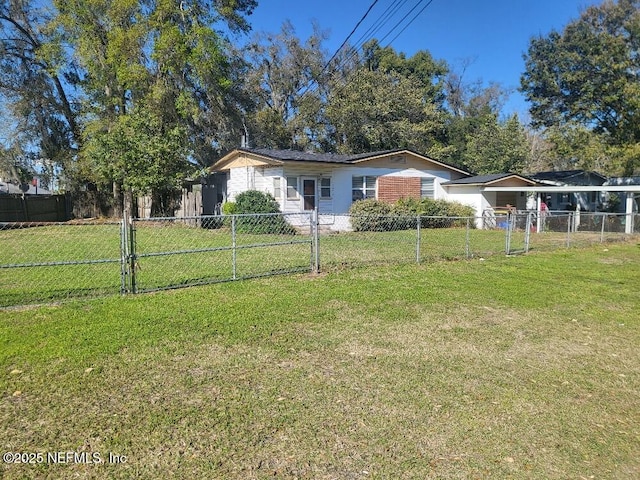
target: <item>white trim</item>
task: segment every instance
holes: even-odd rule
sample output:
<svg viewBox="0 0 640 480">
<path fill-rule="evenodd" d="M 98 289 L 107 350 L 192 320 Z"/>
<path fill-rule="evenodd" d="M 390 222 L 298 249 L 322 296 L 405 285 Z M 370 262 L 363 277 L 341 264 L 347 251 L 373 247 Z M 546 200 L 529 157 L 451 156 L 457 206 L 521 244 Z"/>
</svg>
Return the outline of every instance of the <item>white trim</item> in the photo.
<svg viewBox="0 0 640 480">
<path fill-rule="evenodd" d="M 519 192 L 523 191 L 534 192 L 568 193 L 579 192 L 611 192 L 615 191 L 622 192 L 640 192 L 640 185 L 605 185 L 601 186 L 529 186 L 507 187 L 485 187 L 481 190 L 495 192 Z"/>
</svg>

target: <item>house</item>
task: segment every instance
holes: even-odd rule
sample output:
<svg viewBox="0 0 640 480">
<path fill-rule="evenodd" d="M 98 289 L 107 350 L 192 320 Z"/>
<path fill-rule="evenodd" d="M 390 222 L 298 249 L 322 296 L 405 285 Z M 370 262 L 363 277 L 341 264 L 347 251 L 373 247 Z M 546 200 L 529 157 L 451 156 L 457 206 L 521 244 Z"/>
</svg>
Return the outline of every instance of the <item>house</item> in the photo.
<svg viewBox="0 0 640 480">
<path fill-rule="evenodd" d="M 54 193 L 49 190 L 41 187 L 39 187 L 39 180 L 35 176 L 32 183 L 19 183 L 16 181 L 8 181 L 0 177 L 0 194 L 7 194 L 20 195 L 24 194 L 29 195 L 51 195 Z"/>
<path fill-rule="evenodd" d="M 240 148 L 232 151 L 210 166 L 211 175 L 207 182 L 207 188 L 203 188 L 203 211 L 210 209 L 214 198 L 216 203 L 231 201 L 241 192 L 254 189 L 272 194 L 279 204 L 282 212 L 287 213 L 309 212 L 317 208 L 320 215 L 345 214 L 355 200 L 371 198 L 393 202 L 401 198 L 448 198 L 444 183 L 472 176 L 461 169 L 433 159 L 408 149 L 401 149 L 349 155 L 281 150 Z"/>
<path fill-rule="evenodd" d="M 474 176 L 466 171 L 408 149 L 400 149 L 350 155 L 279 150 L 241 148 L 232 151 L 213 164 L 202 186 L 202 214 L 217 214 L 225 201 L 233 201 L 238 194 L 247 190 L 257 190 L 273 194 L 283 213 L 317 212 L 335 230 L 349 229 L 348 218 L 343 216 L 355 200 L 370 198 L 392 202 L 402 198 L 432 198 L 458 202 L 475 207 L 479 227 L 483 225 L 483 216 L 501 213 L 499 209 L 541 210 L 543 201 L 553 210 L 565 210 L 579 206 L 582 211 L 596 211 L 610 192 L 623 192 L 626 197 L 624 212 L 631 215 L 633 194 L 640 192 L 640 184 L 604 185 L 607 179 L 598 173 L 578 170 L 555 172 L 542 172 L 529 176 L 507 173 Z"/>
<path fill-rule="evenodd" d="M 628 191 L 626 192 L 621 192 L 618 194 L 608 194 L 606 197 L 605 202 L 611 211 L 618 213 L 623 213 L 630 207 L 632 211 L 636 213 L 640 211 L 640 194 L 632 191 Z M 640 186 L 640 176 L 633 177 L 611 177 L 602 185 L 606 186 Z"/>
<path fill-rule="evenodd" d="M 575 210 L 579 206 L 581 211 L 589 211 L 594 212 L 602 209 L 604 199 L 601 192 L 594 191 L 582 192 L 575 192 L 559 191 L 556 193 L 547 193 L 544 200 L 550 210 Z M 608 178 L 596 172 L 581 170 L 566 170 L 564 171 L 550 171 L 534 173 L 529 176 L 540 184 L 561 187 L 564 186 L 603 186 Z"/>
</svg>

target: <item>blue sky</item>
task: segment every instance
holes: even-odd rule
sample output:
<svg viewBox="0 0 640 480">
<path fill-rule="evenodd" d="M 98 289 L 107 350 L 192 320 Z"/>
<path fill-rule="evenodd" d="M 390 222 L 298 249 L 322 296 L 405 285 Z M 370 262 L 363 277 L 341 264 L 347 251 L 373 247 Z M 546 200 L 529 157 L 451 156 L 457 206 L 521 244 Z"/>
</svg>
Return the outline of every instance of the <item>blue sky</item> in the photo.
<svg viewBox="0 0 640 480">
<path fill-rule="evenodd" d="M 581 11 L 591 5 L 601 4 L 602 0 L 432 0 L 431 4 L 390 44 L 394 49 L 410 56 L 419 50 L 428 50 L 437 59 L 442 59 L 458 70 L 465 60 L 471 59 L 473 63 L 467 68 L 464 78 L 467 82 L 482 80 L 485 84 L 492 81 L 510 89 L 518 89 L 520 76 L 524 69 L 523 56 L 532 36 L 546 35 L 553 29 L 561 31 L 568 22 L 579 17 Z M 284 20 L 290 20 L 294 26 L 298 37 L 306 39 L 312 31 L 312 21 L 316 21 L 322 29 L 328 32 L 329 38 L 324 46 L 331 54 L 338 48 L 372 4 L 374 0 L 326 0 L 319 2 L 300 0 L 259 0 L 259 6 L 249 18 L 253 31 L 278 32 Z M 428 0 L 378 0 L 365 20 L 352 37 L 353 43 L 379 21 L 390 6 L 399 6 L 398 13 L 379 29 L 375 37 L 379 39 L 391 32 L 382 45 L 386 46 L 414 15 L 410 15 L 396 30 L 391 31 L 396 23 L 417 4 L 414 14 L 427 4 Z M 503 114 L 519 113 L 521 120 L 527 120 L 527 104 L 518 92 L 513 92 L 503 110 Z"/>
</svg>

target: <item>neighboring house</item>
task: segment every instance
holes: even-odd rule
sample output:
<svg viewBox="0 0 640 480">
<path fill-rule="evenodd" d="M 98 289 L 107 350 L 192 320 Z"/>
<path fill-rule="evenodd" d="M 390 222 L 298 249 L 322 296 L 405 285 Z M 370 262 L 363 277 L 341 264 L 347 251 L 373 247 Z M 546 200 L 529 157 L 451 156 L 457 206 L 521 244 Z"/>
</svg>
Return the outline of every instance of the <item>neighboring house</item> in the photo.
<svg viewBox="0 0 640 480">
<path fill-rule="evenodd" d="M 550 210 L 574 210 L 579 206 L 581 211 L 589 211 L 594 212 L 602 209 L 604 200 L 602 192 L 590 191 L 592 192 L 568 192 L 548 193 L 544 199 L 547 205 Z M 602 186 L 608 179 L 599 173 L 581 170 L 566 170 L 564 171 L 553 171 L 541 172 L 530 174 L 530 178 L 544 185 L 557 186 Z"/>
<path fill-rule="evenodd" d="M 54 193 L 49 190 L 41 187 L 39 187 L 40 181 L 39 177 L 35 177 L 31 183 L 21 183 L 4 178 L 0 178 L 0 194 L 11 194 L 42 195 L 51 195 Z"/>
<path fill-rule="evenodd" d="M 633 213 L 640 211 L 640 194 L 633 192 L 622 192 L 612 195 L 607 195 L 606 202 L 614 212 L 621 213 L 625 213 L 628 205 L 630 202 Z M 634 177 L 611 177 L 602 185 L 606 186 L 640 186 L 640 176 L 636 176 Z"/>
<path fill-rule="evenodd" d="M 392 150 L 353 155 L 314 153 L 287 150 L 253 149 L 241 148 L 231 152 L 219 160 L 210 167 L 211 176 L 207 182 L 208 188 L 203 189 L 218 203 L 234 200 L 237 194 L 247 190 L 258 190 L 272 194 L 279 204 L 282 212 L 293 213 L 318 210 L 319 214 L 345 214 L 355 200 L 371 198 L 393 202 L 401 198 L 448 198 L 444 183 L 471 176 L 468 172 L 407 149 Z M 203 211 L 211 210 L 210 202 L 205 199 Z"/>
</svg>

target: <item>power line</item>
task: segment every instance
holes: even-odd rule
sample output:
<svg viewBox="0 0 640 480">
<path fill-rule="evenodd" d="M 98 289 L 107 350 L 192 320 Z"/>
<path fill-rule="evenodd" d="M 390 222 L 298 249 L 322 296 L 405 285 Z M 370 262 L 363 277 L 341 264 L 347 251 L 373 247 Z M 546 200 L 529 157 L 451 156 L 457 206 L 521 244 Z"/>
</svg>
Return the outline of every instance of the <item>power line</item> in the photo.
<svg viewBox="0 0 640 480">
<path fill-rule="evenodd" d="M 379 16 L 369 28 L 362 34 L 353 47 L 350 47 L 345 56 L 332 70 L 336 72 L 354 58 L 361 51 L 363 46 L 370 40 L 374 39 L 376 34 L 397 15 L 409 0 L 394 0 Z M 370 13 L 379 0 L 374 0 L 366 12 L 339 47 L 320 71 L 320 75 L 327 71 L 333 61 L 344 47 Z M 400 20 L 396 22 L 393 26 L 379 41 L 381 43 L 405 22 L 425 0 L 418 0 Z M 433 2 L 433 0 L 429 0 L 422 7 L 383 48 L 390 46 Z M 301 98 L 309 92 L 314 91 L 318 85 L 318 81 L 314 79 L 305 87 L 301 87 L 298 91 L 303 90 L 300 96 Z"/>
<path fill-rule="evenodd" d="M 328 61 L 323 69 L 323 71 L 329 66 L 331 62 L 337 55 L 340 50 L 346 45 L 348 41 L 368 15 L 376 4 L 377 4 L 378 0 L 374 0 L 366 12 L 349 34 L 345 40 L 344 40 L 340 46 Z"/>
<path fill-rule="evenodd" d="M 419 12 L 405 25 L 402 29 L 387 45 L 388 46 L 392 44 L 406 29 L 407 28 L 416 20 L 433 1 L 434 0 L 429 0 Z"/>
</svg>

